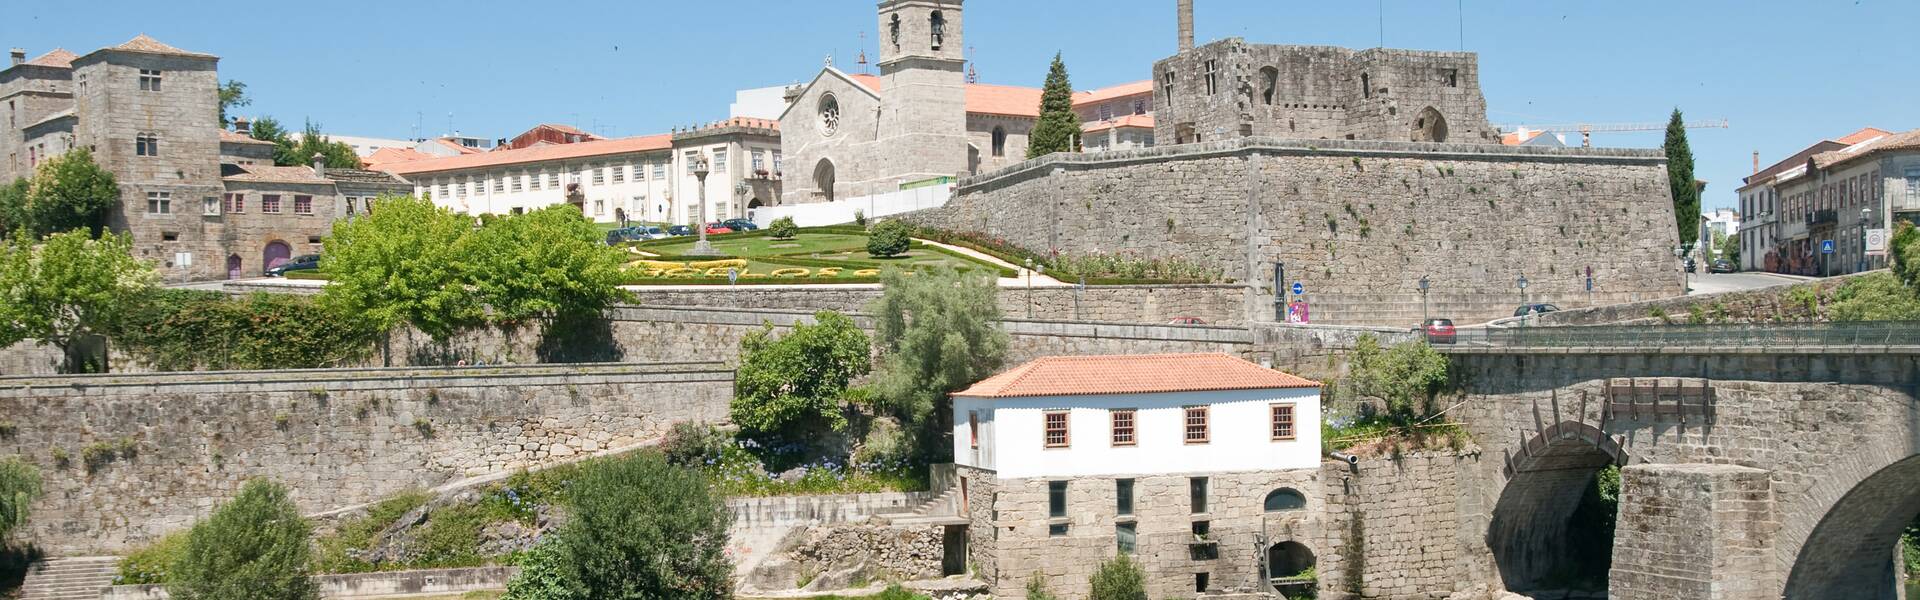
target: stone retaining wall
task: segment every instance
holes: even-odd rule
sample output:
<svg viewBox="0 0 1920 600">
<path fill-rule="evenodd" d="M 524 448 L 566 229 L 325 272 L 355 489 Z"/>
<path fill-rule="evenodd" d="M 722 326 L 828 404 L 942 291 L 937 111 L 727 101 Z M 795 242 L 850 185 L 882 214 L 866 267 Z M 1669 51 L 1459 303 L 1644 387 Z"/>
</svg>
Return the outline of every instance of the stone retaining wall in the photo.
<svg viewBox="0 0 1920 600">
<path fill-rule="evenodd" d="M 449 481 L 629 446 L 658 437 L 676 421 L 719 421 L 726 417 L 733 373 L 716 363 L 198 373 L 0 378 L 0 417 L 12 432 L 0 439 L 0 453 L 18 455 L 41 468 L 45 490 L 22 537 L 55 555 L 118 552 L 202 518 L 250 478 L 265 477 L 287 484 L 303 512 L 312 513 L 374 500 L 409 488 L 429 488 Z"/>
<path fill-rule="evenodd" d="M 1553 326 L 1638 325 L 1702 322 L 1724 323 L 1812 322 L 1828 320 L 1823 308 L 1833 303 L 1835 292 L 1851 280 L 1888 272 L 1880 270 L 1808 281 L 1789 281 L 1765 287 L 1560 311 L 1526 318 L 1528 325 Z M 1816 300 L 1809 306 L 1804 299 Z"/>
<path fill-rule="evenodd" d="M 865 494 L 737 498 L 728 500 L 728 507 L 733 516 L 732 530 L 766 530 L 816 524 L 854 522 L 873 515 L 905 513 L 936 497 L 938 492 L 894 492 Z"/>
<path fill-rule="evenodd" d="M 352 574 L 319 575 L 312 576 L 322 598 L 333 599 L 360 598 L 380 598 L 404 595 L 439 594 L 460 594 L 468 592 L 504 589 L 511 578 L 518 573 L 519 567 L 478 567 L 472 568 L 438 569 Z M 111 587 L 101 596 L 101 600 L 163 600 L 171 597 L 162 585 L 123 585 Z"/>
<path fill-rule="evenodd" d="M 1248 314 L 1270 313 L 1275 263 L 1284 263 L 1286 283 L 1302 282 L 1315 323 L 1413 326 L 1425 315 L 1478 323 L 1509 315 L 1523 299 L 1569 307 L 1663 298 L 1683 293 L 1671 251 L 1676 241 L 1663 157 L 1653 150 L 1542 149 L 1479 145 L 1245 138 L 1227 141 L 1138 150 L 1051 156 L 962 181 L 954 198 L 942 208 L 911 213 L 905 218 L 942 229 L 983 232 L 1041 252 L 1112 253 L 1184 257 L 1222 268 L 1228 277 L 1250 284 Z M 1523 274 L 1531 283 L 1523 295 L 1514 282 Z M 1596 281 L 1591 295 L 1584 285 L 1589 266 Z M 1424 296 L 1416 284 L 1423 275 L 1432 283 Z"/>
</svg>

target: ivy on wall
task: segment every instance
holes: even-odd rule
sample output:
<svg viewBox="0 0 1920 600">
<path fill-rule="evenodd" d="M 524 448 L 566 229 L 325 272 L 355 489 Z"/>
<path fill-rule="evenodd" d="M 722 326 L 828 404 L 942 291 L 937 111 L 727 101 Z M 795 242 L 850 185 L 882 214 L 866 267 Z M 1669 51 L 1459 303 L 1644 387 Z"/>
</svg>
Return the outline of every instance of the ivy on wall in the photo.
<svg viewBox="0 0 1920 600">
<path fill-rule="evenodd" d="M 111 343 L 154 369 L 164 371 L 201 370 L 317 368 L 347 365 L 372 355 L 382 332 L 365 320 L 332 314 L 321 309 L 309 296 L 259 293 L 237 299 L 215 292 L 167 289 L 154 291 L 141 302 L 134 303 L 107 333 Z"/>
</svg>

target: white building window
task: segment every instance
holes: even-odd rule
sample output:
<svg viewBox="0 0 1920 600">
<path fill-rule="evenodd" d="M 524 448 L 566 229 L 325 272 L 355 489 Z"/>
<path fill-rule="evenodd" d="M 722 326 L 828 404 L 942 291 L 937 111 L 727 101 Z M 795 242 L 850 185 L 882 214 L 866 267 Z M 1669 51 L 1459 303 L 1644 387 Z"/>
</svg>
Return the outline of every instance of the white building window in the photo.
<svg viewBox="0 0 1920 600">
<path fill-rule="evenodd" d="M 783 171 L 782 162 L 782 153 L 776 150 L 772 152 L 773 171 L 777 173 Z"/>
<path fill-rule="evenodd" d="M 139 69 L 139 89 L 143 91 L 161 91 L 162 74 L 160 70 Z"/>
<path fill-rule="evenodd" d="M 437 195 L 444 198 L 449 196 L 449 184 L 446 182 L 438 182 L 438 190 Z"/>
<path fill-rule="evenodd" d="M 714 162 L 712 170 L 719 173 L 728 173 L 727 164 L 728 151 L 725 149 L 716 149 L 714 152 Z"/>
<path fill-rule="evenodd" d="M 605 215 L 606 213 L 604 200 L 596 200 L 594 213 L 597 215 Z"/>
<path fill-rule="evenodd" d="M 510 191 L 515 193 L 522 192 L 524 189 L 526 177 L 524 173 L 508 176 L 510 183 Z"/>
<path fill-rule="evenodd" d="M 558 172 L 546 173 L 547 185 L 548 187 L 557 188 L 560 186 L 560 177 Z"/>
<path fill-rule="evenodd" d="M 699 153 L 696 151 L 688 151 L 684 153 L 684 162 L 687 175 L 694 175 L 694 162 Z"/>
<path fill-rule="evenodd" d="M 493 187 L 493 193 L 504 193 L 506 184 L 505 177 L 492 177 Z"/>
<path fill-rule="evenodd" d="M 666 167 L 666 161 L 652 162 L 651 167 L 652 177 L 655 179 L 660 179 L 665 177 Z"/>
<path fill-rule="evenodd" d="M 591 180 L 593 185 L 604 185 L 606 181 L 606 169 L 597 164 L 588 166 L 591 173 Z"/>
<path fill-rule="evenodd" d="M 1920 168 L 1911 168 L 1905 171 L 1906 193 L 1908 203 L 1920 203 Z"/>
<path fill-rule="evenodd" d="M 162 191 L 147 192 L 148 214 L 171 214 L 171 193 Z"/>
<path fill-rule="evenodd" d="M 626 182 L 626 174 L 629 167 L 627 164 L 616 164 L 611 167 L 611 179 L 613 183 L 617 184 Z"/>
<path fill-rule="evenodd" d="M 751 156 L 751 161 L 752 169 L 756 172 L 765 171 L 765 152 L 758 150 L 753 150 Z"/>
</svg>

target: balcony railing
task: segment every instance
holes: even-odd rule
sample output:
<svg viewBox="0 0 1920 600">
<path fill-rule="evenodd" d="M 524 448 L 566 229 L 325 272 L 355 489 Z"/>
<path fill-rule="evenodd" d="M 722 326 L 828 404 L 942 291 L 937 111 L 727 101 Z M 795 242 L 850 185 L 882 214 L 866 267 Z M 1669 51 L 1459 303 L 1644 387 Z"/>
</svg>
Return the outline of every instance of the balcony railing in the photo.
<svg viewBox="0 0 1920 600">
<path fill-rule="evenodd" d="M 1814 226 L 1829 225 L 1837 223 L 1837 211 L 1834 209 L 1822 209 L 1809 212 L 1807 220 L 1810 226 Z"/>
</svg>

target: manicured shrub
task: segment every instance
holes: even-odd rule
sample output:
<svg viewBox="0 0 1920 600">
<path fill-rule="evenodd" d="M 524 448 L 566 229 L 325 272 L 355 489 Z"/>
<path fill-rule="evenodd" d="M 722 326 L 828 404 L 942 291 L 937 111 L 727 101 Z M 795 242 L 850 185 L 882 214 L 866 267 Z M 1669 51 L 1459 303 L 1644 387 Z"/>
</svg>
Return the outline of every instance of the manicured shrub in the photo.
<svg viewBox="0 0 1920 600">
<path fill-rule="evenodd" d="M 773 237 L 779 239 L 789 239 L 795 237 L 798 232 L 798 227 L 791 217 L 781 217 L 771 222 L 768 228 L 768 234 Z"/>
<path fill-rule="evenodd" d="M 171 570 L 186 551 L 189 531 L 177 531 L 152 542 L 128 555 L 121 561 L 115 581 L 116 585 L 164 584 L 170 581 Z"/>
<path fill-rule="evenodd" d="M 893 257 L 904 253 L 910 248 L 912 227 L 904 221 L 894 220 L 886 220 L 874 226 L 867 242 L 867 251 L 870 256 L 881 258 Z"/>
<path fill-rule="evenodd" d="M 317 590 L 309 576 L 311 527 L 295 507 L 283 485 L 264 480 L 249 480 L 235 499 L 217 509 L 210 518 L 195 525 L 188 535 L 186 549 L 173 566 L 167 590 L 175 600 L 310 600 L 318 597 Z"/>
</svg>

